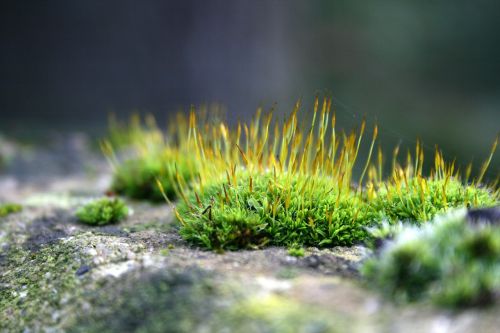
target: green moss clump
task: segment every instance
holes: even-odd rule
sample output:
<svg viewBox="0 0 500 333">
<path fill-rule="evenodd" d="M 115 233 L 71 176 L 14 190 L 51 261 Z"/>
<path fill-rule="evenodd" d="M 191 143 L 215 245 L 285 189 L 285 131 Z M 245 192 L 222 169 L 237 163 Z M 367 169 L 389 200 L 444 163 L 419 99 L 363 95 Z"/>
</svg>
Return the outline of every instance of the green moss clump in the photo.
<svg viewBox="0 0 500 333">
<path fill-rule="evenodd" d="M 215 250 L 234 250 L 242 248 L 258 248 L 266 245 L 289 246 L 349 246 L 357 242 L 369 240 L 365 227 L 379 224 L 386 219 L 391 222 L 404 221 L 419 225 L 432 219 L 435 215 L 453 208 L 469 206 L 483 207 L 492 206 L 498 203 L 498 196 L 490 189 L 466 184 L 454 179 L 435 179 L 411 178 L 405 183 L 388 183 L 374 192 L 369 190 L 363 191 L 345 190 L 339 194 L 339 188 L 331 177 L 285 172 L 277 175 L 269 172 L 251 174 L 247 171 L 238 171 L 237 181 L 231 181 L 229 177 L 210 180 L 195 190 L 187 192 L 177 209 L 178 218 L 181 222 L 181 234 L 187 241 L 204 248 Z"/>
<path fill-rule="evenodd" d="M 105 225 L 119 222 L 127 216 L 128 212 L 128 208 L 122 200 L 116 199 L 103 198 L 92 202 L 78 209 L 76 215 L 79 221 L 91 225 Z"/>
<path fill-rule="evenodd" d="M 402 221 L 419 225 L 452 208 L 467 207 L 486 207 L 498 204 L 498 193 L 494 193 L 490 188 L 484 188 L 474 185 L 466 185 L 455 179 L 435 179 L 411 178 L 404 183 L 387 183 L 376 191 L 347 191 L 340 193 L 333 179 L 324 176 L 284 173 L 277 175 L 269 173 L 256 173 L 252 175 L 247 171 L 241 171 L 236 183 L 232 184 L 229 178 L 211 180 L 199 187 L 199 191 L 193 190 L 188 193 L 178 207 L 177 214 L 181 224 L 181 235 L 191 243 L 212 250 L 234 250 L 242 248 L 257 248 L 266 245 L 291 246 L 349 246 L 357 242 L 370 240 L 364 228 L 371 225 L 380 225 L 382 221 L 387 220 L 391 223 Z"/>
<path fill-rule="evenodd" d="M 299 257 L 303 257 L 305 255 L 305 251 L 304 248 L 300 247 L 291 247 L 288 249 L 288 253 L 290 256 Z"/>
<path fill-rule="evenodd" d="M 224 180 L 215 180 L 203 186 L 203 190 L 198 193 L 192 192 L 186 196 L 186 201 L 179 203 L 176 214 L 181 222 L 180 233 L 185 239 L 194 244 L 208 249 L 223 250 L 234 250 L 242 248 L 254 248 L 266 245 L 291 246 L 323 246 L 350 245 L 363 240 L 366 235 L 365 227 L 372 224 L 377 215 L 370 211 L 360 196 L 353 193 L 340 194 L 336 191 L 331 179 L 327 177 L 285 173 L 274 175 L 270 173 L 258 173 L 253 175 L 243 170 L 234 184 Z"/>
<path fill-rule="evenodd" d="M 189 181 L 192 176 L 193 170 L 188 162 L 185 158 L 180 158 L 166 154 L 160 154 L 156 155 L 152 154 L 144 157 L 132 159 L 126 161 L 116 167 L 111 189 L 115 192 L 133 199 L 144 200 L 155 202 L 161 202 L 165 200 L 165 195 L 169 200 L 173 200 L 177 198 L 176 181 L 177 175 L 185 181 Z"/>
<path fill-rule="evenodd" d="M 381 212 L 382 218 L 387 219 L 393 222 L 402 221 L 408 221 L 414 223 L 421 223 L 431 220 L 437 214 L 442 213 L 451 208 L 469 207 L 488 207 L 498 204 L 498 198 L 489 188 L 482 188 L 472 185 L 464 185 L 461 181 L 454 179 L 431 179 L 427 180 L 415 178 L 411 178 L 405 183 L 393 184 L 395 183 L 387 183 L 378 190 L 377 196 L 371 203 L 374 210 Z"/>
<path fill-rule="evenodd" d="M 172 119 L 170 127 L 166 130 L 160 130 L 152 116 L 146 116 L 143 121 L 140 116 L 134 115 L 131 119 L 129 124 L 120 123 L 114 119 L 110 119 L 110 130 L 108 139 L 101 142 L 101 147 L 104 153 L 113 166 L 113 182 L 110 190 L 118 194 L 134 199 L 156 202 L 163 202 L 166 198 L 171 201 L 177 198 L 178 181 L 183 185 L 189 182 L 198 168 L 199 161 L 193 152 L 194 148 L 188 139 L 190 131 L 188 119 L 179 113 L 176 119 Z"/>
<path fill-rule="evenodd" d="M 18 204 L 10 203 L 6 203 L 4 204 L 0 204 L 0 217 L 4 217 L 10 214 L 16 213 L 21 211 L 22 210 L 22 206 Z"/>
<path fill-rule="evenodd" d="M 404 226 L 397 234 L 394 240 L 384 247 L 379 255 L 366 261 L 362 269 L 364 275 L 371 285 L 393 298 L 406 301 L 429 299 L 437 304 L 452 308 L 492 304 L 500 291 L 500 260 L 500 226 L 493 224 L 472 224 L 467 221 L 465 209 L 451 213 L 419 228 L 414 226 Z"/>
<path fill-rule="evenodd" d="M 159 159 L 149 158 L 138 159 L 129 160 L 118 166 L 115 172 L 111 189 L 118 194 L 126 196 L 130 198 L 149 200 L 156 202 L 164 200 L 161 192 L 156 183 L 155 179 L 165 179 L 166 177 L 162 176 L 162 163 Z M 166 183 L 165 186 L 167 194 L 172 195 L 170 188 Z"/>
</svg>

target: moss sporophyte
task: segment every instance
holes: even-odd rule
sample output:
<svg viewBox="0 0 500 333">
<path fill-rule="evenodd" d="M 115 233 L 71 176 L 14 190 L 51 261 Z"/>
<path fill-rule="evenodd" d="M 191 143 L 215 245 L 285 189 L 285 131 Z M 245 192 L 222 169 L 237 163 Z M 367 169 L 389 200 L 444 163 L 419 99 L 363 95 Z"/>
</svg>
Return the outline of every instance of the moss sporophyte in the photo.
<svg viewBox="0 0 500 333">
<path fill-rule="evenodd" d="M 389 172 L 384 172 L 384 155 L 380 148 L 374 149 L 379 130 L 376 125 L 371 132 L 371 139 L 365 145 L 366 121 L 362 121 L 359 128 L 348 133 L 336 129 L 336 116 L 331 110 L 332 99 L 326 98 L 321 102 L 315 99 L 310 127 L 304 128 L 299 120 L 300 102 L 296 104 L 291 114 L 281 123 L 273 119 L 273 111 L 263 115 L 260 108 L 250 123 L 240 123 L 233 129 L 218 117 L 209 120 L 204 111 L 198 112 L 193 106 L 188 119 L 179 115 L 174 129 L 161 131 L 149 117 L 144 125 L 136 118 L 129 127 L 115 130 L 114 139 L 103 142 L 103 148 L 115 167 L 114 191 L 136 198 L 178 200 L 175 213 L 180 223 L 180 233 L 189 242 L 205 248 L 218 250 L 261 247 L 268 245 L 281 245 L 290 247 L 351 245 L 367 239 L 366 227 L 379 225 L 383 221 L 406 221 L 417 224 L 430 220 L 437 214 L 455 207 L 480 207 L 497 205 L 499 201 L 498 181 L 488 185 L 483 184 L 483 178 L 496 148 L 498 137 L 493 146 L 490 156 L 482 166 L 475 180 L 470 182 L 471 165 L 462 173 L 454 164 L 446 162 L 441 151 L 436 148 L 433 168 L 428 173 L 424 172 L 424 147 L 419 141 L 413 154 L 408 152 L 404 163 L 400 163 L 398 147 L 394 150 Z M 120 147 L 119 140 L 125 141 L 130 158 L 116 157 L 114 146 Z M 366 156 L 359 153 L 366 150 Z"/>
</svg>

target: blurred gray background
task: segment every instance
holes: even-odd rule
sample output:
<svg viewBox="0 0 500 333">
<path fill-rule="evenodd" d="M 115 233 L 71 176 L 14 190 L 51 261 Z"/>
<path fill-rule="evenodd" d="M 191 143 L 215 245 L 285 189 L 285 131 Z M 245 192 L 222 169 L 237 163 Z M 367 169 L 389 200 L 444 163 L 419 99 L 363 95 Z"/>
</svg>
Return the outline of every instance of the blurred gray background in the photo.
<svg viewBox="0 0 500 333">
<path fill-rule="evenodd" d="M 100 135 L 105 131 L 108 112 L 113 112 L 124 118 L 133 111 L 150 112 L 162 119 L 191 103 L 218 102 L 227 105 L 229 119 L 249 119 L 258 105 L 269 107 L 276 101 L 280 112 L 288 112 L 297 98 L 303 98 L 305 109 L 310 110 L 315 93 L 325 93 L 333 95 L 340 126 L 348 128 L 357 124 L 363 115 L 381 125 L 381 143 L 391 148 L 398 143 L 411 146 L 417 137 L 423 139 L 430 154 L 434 144 L 439 144 L 450 158 L 456 155 L 460 164 L 483 160 L 500 128 L 500 2 L 494 0 L 382 1 L 273 0 L 149 1 L 118 0 L 98 1 L 39 0 L 33 1 L 3 0 L 0 5 L 0 132 L 19 137 L 29 137 L 51 132 L 82 131 Z M 489 173 L 495 175 L 500 165 L 497 156 Z"/>
</svg>

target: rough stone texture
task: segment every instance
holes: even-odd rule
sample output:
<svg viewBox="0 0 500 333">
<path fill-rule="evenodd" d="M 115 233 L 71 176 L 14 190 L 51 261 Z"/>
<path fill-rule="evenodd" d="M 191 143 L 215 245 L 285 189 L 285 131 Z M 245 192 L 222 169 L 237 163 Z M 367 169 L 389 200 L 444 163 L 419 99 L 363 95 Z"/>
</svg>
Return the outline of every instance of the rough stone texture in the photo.
<svg viewBox="0 0 500 333">
<path fill-rule="evenodd" d="M 0 219 L 0 331 L 11 332 L 473 332 L 496 332 L 500 326 L 499 308 L 478 309 L 453 313 L 438 309 L 428 304 L 406 305 L 391 304 L 364 287 L 356 269 L 367 251 L 362 247 L 324 249 L 308 248 L 303 258 L 290 257 L 284 248 L 268 248 L 256 251 L 243 251 L 218 254 L 191 247 L 179 237 L 171 206 L 129 202 L 132 212 L 125 222 L 112 226 L 94 227 L 79 224 L 74 217 L 75 208 L 104 192 L 111 176 L 104 162 L 77 143 L 76 147 L 35 152 L 30 163 L 21 162 L 23 172 L 30 176 L 5 171 L 0 176 L 0 201 L 16 201 L 24 205 L 23 211 Z M 81 163 L 79 168 L 67 161 L 48 173 L 38 173 L 37 160 L 49 161 L 55 153 L 60 161 L 73 158 Z M 6 170 L 16 170 L 15 162 L 23 159 L 12 152 Z"/>
</svg>

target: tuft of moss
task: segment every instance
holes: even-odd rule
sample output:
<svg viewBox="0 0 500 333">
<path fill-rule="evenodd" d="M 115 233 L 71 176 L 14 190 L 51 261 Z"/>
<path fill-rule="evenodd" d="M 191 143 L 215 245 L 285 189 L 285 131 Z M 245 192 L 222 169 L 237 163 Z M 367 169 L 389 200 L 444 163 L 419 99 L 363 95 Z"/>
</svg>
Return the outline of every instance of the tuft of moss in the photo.
<svg viewBox="0 0 500 333">
<path fill-rule="evenodd" d="M 351 245 L 364 239 L 366 235 L 365 227 L 372 224 L 376 215 L 367 209 L 365 203 L 356 195 L 340 195 L 332 186 L 330 178 L 317 176 L 312 180 L 305 175 L 284 173 L 280 175 L 274 175 L 270 173 L 257 174 L 253 176 L 247 172 L 242 172 L 236 183 L 229 183 L 224 180 L 214 181 L 203 186 L 203 190 L 200 194 L 193 192 L 187 197 L 187 201 L 178 203 L 177 214 L 181 221 L 180 234 L 189 242 L 208 249 L 223 250 L 235 250 L 241 248 L 257 248 L 266 245 L 291 246 L 320 246 Z"/>
<path fill-rule="evenodd" d="M 302 257 L 305 255 L 305 251 L 304 248 L 300 247 L 290 247 L 288 250 L 288 255 L 295 257 Z"/>
<path fill-rule="evenodd" d="M 170 127 L 165 131 L 161 130 L 156 124 L 152 116 L 145 117 L 144 121 L 137 115 L 132 117 L 129 124 L 123 124 L 111 118 L 108 139 L 101 142 L 101 147 L 114 169 L 111 191 L 134 199 L 158 202 L 177 199 L 177 182 L 184 184 L 189 182 L 195 173 L 199 161 L 193 154 L 194 148 L 188 138 L 189 128 L 187 118 L 179 114 L 171 123 Z"/>
<path fill-rule="evenodd" d="M 164 201 L 166 196 L 169 200 L 173 200 L 178 196 L 175 187 L 177 174 L 185 180 L 189 180 L 192 174 L 192 170 L 186 159 L 179 158 L 178 154 L 168 153 L 154 155 L 153 154 L 125 161 L 116 167 L 111 188 L 113 192 L 133 199 L 146 200 L 153 202 L 160 202 Z"/>
<path fill-rule="evenodd" d="M 391 222 L 406 221 L 419 224 L 431 220 L 438 214 L 453 208 L 468 207 L 487 207 L 495 205 L 499 203 L 498 197 L 488 188 L 482 188 L 475 185 L 466 185 L 457 179 L 450 178 L 446 179 L 433 179 L 413 178 L 406 181 L 387 183 L 378 190 L 377 197 L 373 200 L 371 204 L 374 210 L 381 212 L 382 218 L 390 220 Z"/>
<path fill-rule="evenodd" d="M 128 208 L 122 200 L 118 199 L 103 198 L 89 203 L 77 210 L 76 215 L 79 221 L 86 224 L 100 226 L 119 222 L 127 216 L 128 212 Z"/>
<path fill-rule="evenodd" d="M 0 204 L 0 217 L 4 217 L 11 214 L 19 212 L 22 210 L 22 206 L 18 204 L 10 203 L 6 203 L 4 204 Z"/>
<path fill-rule="evenodd" d="M 387 242 L 378 255 L 367 260 L 362 267 L 362 272 L 370 285 L 392 298 L 402 301 L 430 300 L 439 305 L 453 308 L 488 305 L 496 301 L 500 292 L 500 260 L 500 226 L 496 224 L 473 224 L 467 221 L 465 208 L 448 214 L 420 227 L 408 226 L 399 227 L 394 240 Z"/>
</svg>

